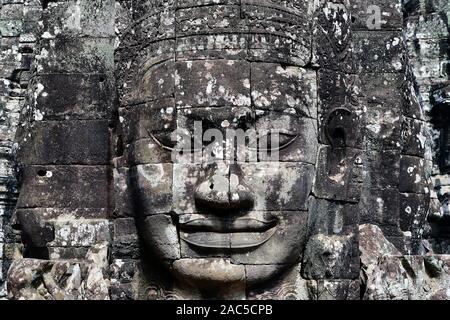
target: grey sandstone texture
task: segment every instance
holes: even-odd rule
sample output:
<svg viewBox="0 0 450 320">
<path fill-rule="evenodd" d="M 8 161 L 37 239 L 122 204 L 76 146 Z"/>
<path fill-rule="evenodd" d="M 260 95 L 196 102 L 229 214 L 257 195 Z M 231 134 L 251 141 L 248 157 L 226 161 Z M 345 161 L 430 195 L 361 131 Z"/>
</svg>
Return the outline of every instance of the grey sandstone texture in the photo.
<svg viewBox="0 0 450 320">
<path fill-rule="evenodd" d="M 0 299 L 66 300 L 263 299 L 286 299 L 311 300 L 449 299 L 450 285 L 450 4 L 443 0 L 57 0 L 0 0 Z M 178 153 L 178 143 L 188 134 L 189 145 L 200 120 L 204 130 L 222 133 L 229 129 L 253 132 L 259 142 L 277 131 L 281 146 L 267 148 L 279 158 L 267 157 L 260 147 L 222 152 L 231 140 L 213 141 L 211 150 L 194 136 L 190 150 Z"/>
</svg>

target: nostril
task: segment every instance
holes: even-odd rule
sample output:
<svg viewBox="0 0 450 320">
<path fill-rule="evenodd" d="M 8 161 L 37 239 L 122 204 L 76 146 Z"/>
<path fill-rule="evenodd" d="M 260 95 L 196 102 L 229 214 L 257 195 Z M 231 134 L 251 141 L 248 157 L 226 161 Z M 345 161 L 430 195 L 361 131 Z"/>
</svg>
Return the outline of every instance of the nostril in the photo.
<svg viewBox="0 0 450 320">
<path fill-rule="evenodd" d="M 205 180 L 197 187 L 194 195 L 196 204 L 200 208 L 218 208 L 225 209 L 229 207 L 228 194 L 229 189 L 228 178 L 219 176 L 214 176 L 213 178 Z"/>
</svg>

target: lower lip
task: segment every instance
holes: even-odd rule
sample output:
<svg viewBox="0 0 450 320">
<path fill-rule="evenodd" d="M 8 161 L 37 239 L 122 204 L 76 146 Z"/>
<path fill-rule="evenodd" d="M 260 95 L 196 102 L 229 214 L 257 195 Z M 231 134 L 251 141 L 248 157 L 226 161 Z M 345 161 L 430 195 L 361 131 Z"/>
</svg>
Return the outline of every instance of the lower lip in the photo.
<svg viewBox="0 0 450 320">
<path fill-rule="evenodd" d="M 271 239 L 275 233 L 277 228 L 275 227 L 263 232 L 251 232 L 251 229 L 247 232 L 224 233 L 212 232 L 180 232 L 180 238 L 185 242 L 192 246 L 202 249 L 221 250 L 243 250 L 254 249 L 262 245 Z"/>
</svg>

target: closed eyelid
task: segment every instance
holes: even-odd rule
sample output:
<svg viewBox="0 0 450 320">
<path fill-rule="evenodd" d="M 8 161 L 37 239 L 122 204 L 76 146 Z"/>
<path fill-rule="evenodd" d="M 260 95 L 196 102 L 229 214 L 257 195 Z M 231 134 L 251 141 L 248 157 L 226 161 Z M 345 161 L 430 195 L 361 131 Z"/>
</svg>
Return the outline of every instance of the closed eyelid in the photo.
<svg viewBox="0 0 450 320">
<path fill-rule="evenodd" d="M 263 130 L 259 130 L 257 134 L 258 137 L 263 136 L 270 134 L 276 134 L 276 133 L 280 134 L 295 137 L 293 136 L 298 136 L 298 133 L 294 131 L 285 129 L 265 129 Z"/>
<path fill-rule="evenodd" d="M 174 149 L 176 148 L 169 147 L 165 145 L 150 132 L 148 132 L 149 135 L 152 139 L 157 145 L 165 150 L 170 151 L 176 150 Z"/>
<path fill-rule="evenodd" d="M 276 148 L 270 148 L 266 149 L 257 147 L 249 147 L 250 150 L 269 151 L 270 150 L 274 151 L 279 150 L 281 150 L 287 147 L 293 143 L 297 139 L 299 135 L 296 133 L 291 132 L 287 132 L 286 130 L 278 130 L 278 132 L 284 135 L 291 137 L 291 139 L 282 145 L 281 145 Z M 274 132 L 273 129 L 272 131 L 268 131 L 266 134 L 262 134 L 264 135 L 259 134 L 258 137 L 259 138 L 266 136 Z M 285 131 L 286 132 L 279 132 L 281 131 Z"/>
<path fill-rule="evenodd" d="M 155 136 L 150 130 L 147 130 L 149 137 L 160 147 L 165 150 L 170 151 L 184 151 L 184 149 L 182 148 L 178 148 L 176 144 L 174 147 L 170 147 L 165 145 L 157 138 Z M 197 152 L 203 150 L 203 145 L 202 148 L 199 149 L 191 148 L 191 152 Z"/>
</svg>

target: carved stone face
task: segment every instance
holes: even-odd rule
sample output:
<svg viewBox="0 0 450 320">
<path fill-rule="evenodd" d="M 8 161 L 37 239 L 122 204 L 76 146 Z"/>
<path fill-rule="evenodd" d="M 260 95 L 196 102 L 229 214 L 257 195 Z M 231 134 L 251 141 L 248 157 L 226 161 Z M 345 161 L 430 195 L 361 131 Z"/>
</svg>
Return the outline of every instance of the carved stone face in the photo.
<svg viewBox="0 0 450 320">
<path fill-rule="evenodd" d="M 299 263 L 305 243 L 309 198 L 315 174 L 318 143 L 316 71 L 304 67 L 310 59 L 309 8 L 304 2 L 288 1 L 276 5 L 270 4 L 195 6 L 180 9 L 174 20 L 170 6 L 157 16 L 166 35 L 171 35 L 173 23 L 182 35 L 175 46 L 170 39 L 161 39 L 145 47 L 133 59 L 122 95 L 124 127 L 128 129 L 126 133 L 130 166 L 129 183 L 133 192 L 138 227 L 148 250 L 168 267 L 180 279 L 197 286 L 226 282 L 239 282 L 258 283 L 271 277 L 285 267 Z M 277 137 L 280 145 L 248 147 L 243 151 L 230 151 L 229 131 L 246 133 L 257 141 L 265 141 Z M 181 133 L 194 143 L 180 155 L 174 136 L 179 138 Z M 204 40 L 210 43 L 205 47 L 191 48 L 189 38 L 205 38 L 196 40 L 196 46 Z M 202 28 L 221 29 L 222 34 L 207 36 Z M 271 23 L 279 30 L 272 35 L 264 33 Z M 263 157 L 264 153 L 277 153 L 277 157 Z M 207 12 L 208 26 L 198 22 L 206 17 Z M 221 45 L 234 47 L 221 49 Z M 211 150 L 216 156 L 211 160 Z"/>
<path fill-rule="evenodd" d="M 164 261 L 173 262 L 174 271 L 183 277 L 200 279 L 204 274 L 216 281 L 231 277 L 235 281 L 244 277 L 244 265 L 272 265 L 275 272 L 279 265 L 299 262 L 305 239 L 308 202 L 315 170 L 314 164 L 318 149 L 315 98 L 315 73 L 298 67 L 283 67 L 276 63 L 251 63 L 244 61 L 218 60 L 183 62 L 176 63 L 177 91 L 175 106 L 159 103 L 143 107 L 142 111 L 154 125 L 142 124 L 142 133 L 147 136 L 139 147 L 145 151 L 135 151 L 142 156 L 137 162 L 143 162 L 131 168 L 131 182 L 137 201 L 137 215 L 146 244 Z M 245 132 L 254 132 L 261 142 L 271 133 L 279 139 L 278 159 L 263 159 L 262 154 L 273 145 L 242 149 L 248 156 L 240 159 L 236 153 L 230 157 L 229 132 Z M 203 150 L 212 145 L 218 147 L 213 162 L 201 148 L 187 150 L 174 161 L 169 161 L 176 144 L 169 139 L 174 129 L 194 136 L 195 123 L 203 125 Z M 223 134 L 223 140 L 208 142 L 207 129 Z"/>
</svg>

